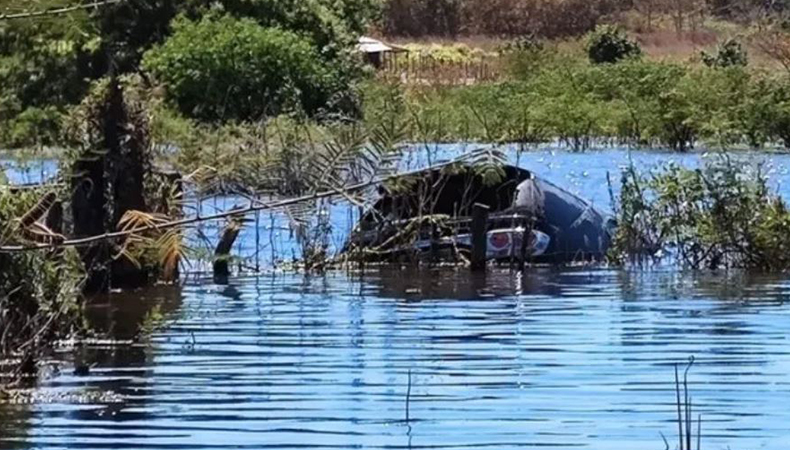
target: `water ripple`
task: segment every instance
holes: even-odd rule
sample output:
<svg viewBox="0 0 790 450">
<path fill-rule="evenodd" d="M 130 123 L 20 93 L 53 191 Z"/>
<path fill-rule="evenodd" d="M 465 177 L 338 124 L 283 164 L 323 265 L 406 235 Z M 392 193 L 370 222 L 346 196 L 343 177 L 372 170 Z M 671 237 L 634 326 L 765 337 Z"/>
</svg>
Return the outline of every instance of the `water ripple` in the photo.
<svg viewBox="0 0 790 450">
<path fill-rule="evenodd" d="M 790 435 L 789 383 L 790 345 L 787 337 L 790 309 L 785 302 L 790 284 L 780 278 L 745 281 L 735 290 L 723 280 L 660 273 L 638 274 L 594 270 L 536 271 L 522 276 L 499 270 L 482 279 L 463 271 L 425 272 L 395 270 L 323 277 L 277 276 L 233 280 L 231 286 L 187 285 L 181 290 L 164 288 L 122 298 L 92 319 L 111 333 L 131 334 L 154 304 L 159 306 L 170 322 L 143 346 L 82 348 L 67 358 L 95 365 L 87 376 L 74 375 L 66 363 L 58 375 L 41 382 L 42 393 L 112 392 L 121 403 L 49 403 L 0 406 L 0 447 L 44 449 L 299 449 L 303 448 L 440 449 L 604 448 L 609 449 L 664 448 L 659 434 L 674 435 L 674 364 L 697 357 L 689 378 L 695 410 L 703 415 L 704 447 L 785 449 Z M 406 393 L 411 372 L 410 421 L 405 423 Z"/>
</svg>

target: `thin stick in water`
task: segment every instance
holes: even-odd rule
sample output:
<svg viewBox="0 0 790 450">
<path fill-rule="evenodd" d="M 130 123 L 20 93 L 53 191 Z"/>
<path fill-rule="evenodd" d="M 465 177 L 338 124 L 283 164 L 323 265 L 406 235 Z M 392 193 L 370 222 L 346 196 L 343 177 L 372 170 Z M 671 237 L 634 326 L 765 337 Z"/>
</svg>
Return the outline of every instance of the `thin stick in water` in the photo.
<svg viewBox="0 0 790 450">
<path fill-rule="evenodd" d="M 687 437 L 686 435 L 687 443 L 687 449 L 690 450 L 693 448 L 691 447 L 692 441 L 692 408 L 693 398 L 689 396 L 689 400 L 686 406 L 686 415 L 687 419 L 686 423 Z"/>
<path fill-rule="evenodd" d="M 685 370 L 684 375 L 684 394 L 685 398 L 686 420 L 686 450 L 691 450 L 691 416 L 690 411 L 691 407 L 688 389 L 688 374 L 695 361 L 694 356 L 689 357 L 689 362 Z"/>
<path fill-rule="evenodd" d="M 410 421 L 410 399 L 412 383 L 412 372 L 409 368 L 408 375 L 408 380 L 406 400 L 406 405 L 405 412 L 406 416 L 405 418 L 407 425 Z"/>
<path fill-rule="evenodd" d="M 680 388 L 678 373 L 678 366 L 679 365 L 675 364 L 675 377 L 676 399 L 677 412 L 678 432 L 678 436 L 680 445 L 679 450 L 684 450 L 683 439 L 683 423 L 681 411 Z"/>
</svg>

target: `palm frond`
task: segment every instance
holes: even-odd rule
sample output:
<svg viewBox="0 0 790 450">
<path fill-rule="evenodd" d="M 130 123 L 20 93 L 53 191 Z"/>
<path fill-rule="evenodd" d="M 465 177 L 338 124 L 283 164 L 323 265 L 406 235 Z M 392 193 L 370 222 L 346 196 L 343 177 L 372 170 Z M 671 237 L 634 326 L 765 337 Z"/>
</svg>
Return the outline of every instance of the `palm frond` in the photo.
<svg viewBox="0 0 790 450">
<path fill-rule="evenodd" d="M 120 231 L 129 231 L 141 228 L 146 228 L 155 229 L 159 226 L 169 222 L 169 218 L 165 214 L 152 213 L 135 210 L 131 210 L 126 212 L 118 222 L 118 227 Z"/>
<path fill-rule="evenodd" d="M 481 177 L 486 186 L 491 186 L 502 182 L 507 175 L 504 168 L 507 163 L 507 157 L 504 152 L 498 149 L 484 149 L 472 153 L 464 158 L 477 176 Z"/>
<path fill-rule="evenodd" d="M 173 281 L 176 277 L 179 262 L 185 257 L 188 248 L 184 245 L 183 232 L 179 229 L 170 229 L 157 239 L 154 245 L 157 249 L 163 272 L 163 277 L 165 281 Z"/>
<path fill-rule="evenodd" d="M 57 194 L 54 192 L 48 192 L 25 214 L 19 219 L 22 228 L 27 228 L 29 227 L 43 218 L 55 203 L 57 200 Z"/>
<path fill-rule="evenodd" d="M 52 230 L 44 224 L 39 222 L 35 222 L 24 231 L 37 242 L 46 242 L 61 243 L 66 240 L 65 236 Z"/>
</svg>

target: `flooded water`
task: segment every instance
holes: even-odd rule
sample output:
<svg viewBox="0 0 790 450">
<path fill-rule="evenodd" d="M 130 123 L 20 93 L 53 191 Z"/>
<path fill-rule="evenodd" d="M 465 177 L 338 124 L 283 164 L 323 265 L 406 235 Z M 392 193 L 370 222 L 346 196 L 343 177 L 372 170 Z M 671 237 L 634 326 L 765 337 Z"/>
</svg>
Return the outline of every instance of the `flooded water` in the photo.
<svg viewBox="0 0 790 450">
<path fill-rule="evenodd" d="M 309 278 L 297 275 L 238 278 L 225 287 L 206 282 L 116 297 L 91 309 L 91 322 L 117 339 L 131 339 L 154 308 L 165 320 L 149 339 L 125 346 L 92 345 L 60 356 L 71 361 L 40 383 L 38 404 L 0 406 L 2 448 L 78 449 L 217 449 L 374 448 L 509 449 L 522 448 L 663 449 L 662 432 L 672 441 L 676 433 L 673 364 L 696 356 L 689 378 L 695 413 L 702 413 L 703 447 L 710 449 L 786 449 L 790 438 L 790 344 L 788 338 L 790 282 L 771 278 L 684 277 L 670 273 L 632 273 L 597 270 L 533 270 L 523 274 L 498 271 L 475 277 L 463 270 L 415 271 L 397 269 Z M 405 422 L 410 373 L 409 422 Z M 74 372 L 73 363 L 92 369 Z"/>
<path fill-rule="evenodd" d="M 183 287 L 163 287 L 94 301 L 89 312 L 91 325 L 111 339 L 57 352 L 44 367 L 32 400 L 0 405 L 0 449 L 423 449 L 589 448 L 610 450 L 663 449 L 662 433 L 676 447 L 674 363 L 683 370 L 690 355 L 696 358 L 689 377 L 695 419 L 702 413 L 703 449 L 787 449 L 790 445 L 790 302 L 790 277 L 682 274 L 658 271 L 639 273 L 598 269 L 532 269 L 522 274 L 496 269 L 481 277 L 462 270 L 408 270 L 399 267 L 356 273 L 335 273 L 322 277 L 283 274 L 233 278 L 226 287 L 190 276 Z M 620 168 L 632 161 L 640 168 L 671 161 L 694 167 L 705 156 L 609 150 L 576 154 L 546 149 L 511 155 L 514 162 L 607 208 L 609 204 L 607 173 L 616 181 Z M 286 224 L 265 215 L 250 221 L 233 253 L 247 257 L 246 268 L 297 252 Z M 752 162 L 764 161 L 774 187 L 790 200 L 789 155 L 744 154 Z M 340 246 L 354 216 L 347 211 L 332 209 L 333 245 Z M 49 164 L 7 177 L 24 184 L 55 170 Z M 222 199 L 201 205 L 208 211 L 227 209 L 235 199 Z M 426 158 L 417 153 L 405 165 L 425 165 Z M 442 155 L 470 149 L 455 146 L 440 148 Z M 210 241 L 220 229 L 216 225 L 204 233 Z"/>
</svg>

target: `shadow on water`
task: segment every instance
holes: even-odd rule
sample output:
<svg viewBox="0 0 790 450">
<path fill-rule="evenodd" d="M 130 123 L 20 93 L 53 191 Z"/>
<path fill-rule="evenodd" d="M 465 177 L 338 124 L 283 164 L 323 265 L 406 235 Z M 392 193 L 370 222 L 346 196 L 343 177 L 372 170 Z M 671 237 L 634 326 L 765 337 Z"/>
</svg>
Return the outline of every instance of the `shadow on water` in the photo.
<svg viewBox="0 0 790 450">
<path fill-rule="evenodd" d="M 0 448 L 28 448 L 25 442 L 31 436 L 30 417 L 56 422 L 63 420 L 88 423 L 98 420 L 107 420 L 117 422 L 145 420 L 145 404 L 150 387 L 147 380 L 152 370 L 151 347 L 145 335 L 157 326 L 166 326 L 165 318 L 176 318 L 182 305 L 180 287 L 159 286 L 139 292 L 129 292 L 91 299 L 86 310 L 86 318 L 89 328 L 95 331 L 96 338 L 55 356 L 55 361 L 45 366 L 42 375 L 43 383 L 32 397 L 20 396 L 19 404 L 0 404 Z M 101 431 L 103 439 L 122 441 L 125 436 Z M 51 429 L 53 436 L 61 434 L 57 425 Z M 39 439 L 49 440 L 49 436 L 37 434 Z M 33 413 L 31 409 L 45 412 Z M 50 406 L 61 404 L 56 409 Z"/>
<path fill-rule="evenodd" d="M 522 272 L 501 268 L 491 269 L 487 272 L 471 272 L 465 268 L 422 268 L 393 266 L 374 269 L 350 277 L 353 281 L 374 286 L 376 295 L 413 301 L 426 300 L 468 300 L 517 296 L 535 296 L 570 297 L 580 295 L 617 294 L 625 303 L 665 299 L 681 299 L 708 298 L 722 301 L 722 307 L 783 306 L 790 298 L 790 278 L 782 274 L 728 273 L 684 273 L 676 270 L 636 271 L 596 268 L 560 268 L 544 267 L 530 268 Z"/>
<path fill-rule="evenodd" d="M 9 450 L 26 448 L 25 442 L 31 427 L 30 422 L 32 414 L 30 405 L 20 404 L 11 404 L 0 402 L 0 448 Z"/>
<path fill-rule="evenodd" d="M 159 327 L 166 326 L 166 320 L 173 320 L 182 305 L 180 288 L 171 286 L 158 286 L 143 291 L 115 294 L 102 299 L 94 299 L 87 311 L 88 324 L 99 335 L 109 339 L 108 345 L 87 345 L 77 349 L 72 355 L 74 368 L 73 374 L 56 387 L 68 389 L 80 386 L 85 375 L 91 377 L 90 388 L 101 393 L 112 393 L 105 408 L 98 410 L 83 410 L 75 412 L 75 419 L 98 417 L 117 421 L 142 419 L 144 415 L 135 411 L 142 410 L 145 403 L 145 394 L 149 387 L 147 381 L 151 372 L 151 349 L 145 334 Z"/>
</svg>

